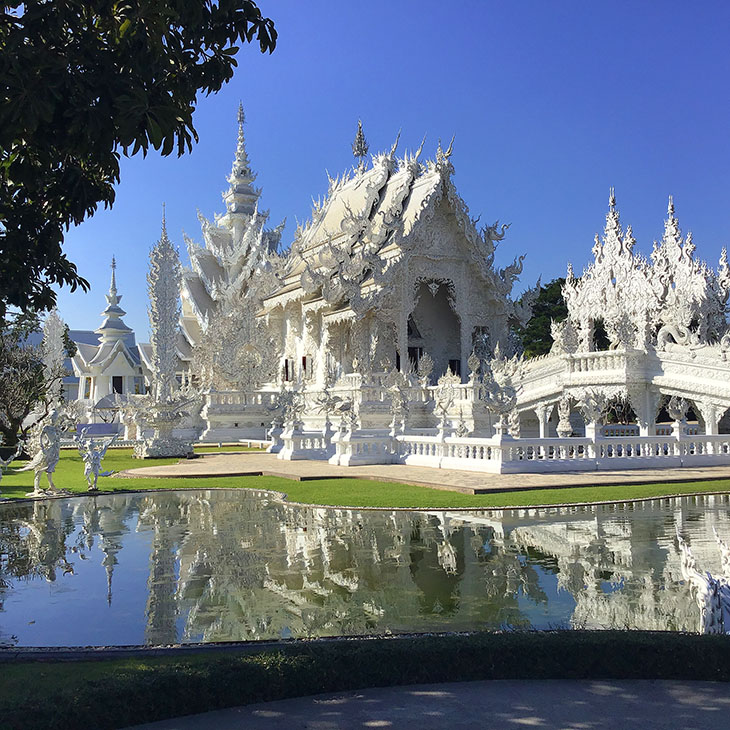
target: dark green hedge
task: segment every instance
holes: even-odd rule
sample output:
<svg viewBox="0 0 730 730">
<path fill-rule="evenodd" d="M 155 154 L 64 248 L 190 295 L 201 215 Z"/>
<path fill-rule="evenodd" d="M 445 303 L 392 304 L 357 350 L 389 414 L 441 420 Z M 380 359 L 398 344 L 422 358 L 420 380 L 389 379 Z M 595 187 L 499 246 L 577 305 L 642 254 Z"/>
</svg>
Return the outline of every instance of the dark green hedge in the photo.
<svg viewBox="0 0 730 730">
<path fill-rule="evenodd" d="M 730 680 L 730 637 L 646 632 L 558 632 L 514 632 L 380 639 L 300 642 L 261 652 L 223 650 L 219 652 L 92 661 L 12 661 L 10 651 L 1 659 L 0 728 L 113 728 L 250 703 L 375 686 L 494 679 L 633 679 Z"/>
</svg>

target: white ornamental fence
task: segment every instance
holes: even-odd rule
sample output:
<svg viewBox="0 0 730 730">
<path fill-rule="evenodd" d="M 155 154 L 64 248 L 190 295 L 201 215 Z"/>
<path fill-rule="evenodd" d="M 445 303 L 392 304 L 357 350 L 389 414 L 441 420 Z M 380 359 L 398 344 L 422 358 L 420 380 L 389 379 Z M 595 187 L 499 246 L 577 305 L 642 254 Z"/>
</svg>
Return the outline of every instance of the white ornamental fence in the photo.
<svg viewBox="0 0 730 730">
<path fill-rule="evenodd" d="M 337 434 L 332 440 L 336 451 L 329 461 L 342 465 L 397 463 L 493 473 L 530 473 L 655 468 L 674 468 L 721 465 L 730 465 L 730 435 L 674 435 L 579 438 L 514 438 L 499 435 L 491 438 L 457 437 L 444 437 L 428 435 L 347 434 Z"/>
</svg>

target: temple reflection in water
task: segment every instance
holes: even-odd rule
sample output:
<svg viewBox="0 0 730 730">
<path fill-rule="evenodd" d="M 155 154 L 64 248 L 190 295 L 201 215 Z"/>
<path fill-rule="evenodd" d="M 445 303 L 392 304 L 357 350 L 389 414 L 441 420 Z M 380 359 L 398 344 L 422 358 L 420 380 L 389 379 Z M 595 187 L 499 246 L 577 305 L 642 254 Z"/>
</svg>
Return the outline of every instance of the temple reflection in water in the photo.
<svg viewBox="0 0 730 730">
<path fill-rule="evenodd" d="M 0 506 L 0 642 L 27 645 L 206 642 L 272 638 L 467 630 L 512 627 L 620 628 L 697 631 L 699 619 L 697 607 L 682 579 L 676 528 L 688 539 L 700 570 L 721 573 L 720 556 L 713 528 L 726 540 L 730 537 L 730 496 L 713 495 L 601 506 L 498 511 L 380 511 L 308 508 L 281 503 L 266 493 L 202 490 L 76 498 Z"/>
</svg>

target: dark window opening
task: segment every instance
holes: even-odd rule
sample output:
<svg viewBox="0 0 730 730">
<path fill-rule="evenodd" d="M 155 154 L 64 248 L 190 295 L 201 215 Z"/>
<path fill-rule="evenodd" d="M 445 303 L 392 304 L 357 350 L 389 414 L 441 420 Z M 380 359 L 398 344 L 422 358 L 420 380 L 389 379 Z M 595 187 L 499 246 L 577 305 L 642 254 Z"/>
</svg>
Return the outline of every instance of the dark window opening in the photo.
<svg viewBox="0 0 730 730">
<path fill-rule="evenodd" d="M 456 375 L 461 376 L 461 363 L 460 359 L 449 359 L 449 367 L 452 372 Z"/>
<path fill-rule="evenodd" d="M 112 388 L 113 392 L 119 394 L 123 394 L 123 376 L 112 376 Z"/>
<path fill-rule="evenodd" d="M 423 355 L 423 347 L 409 347 L 408 350 L 409 359 L 412 364 L 414 370 L 417 370 L 420 360 Z"/>
</svg>

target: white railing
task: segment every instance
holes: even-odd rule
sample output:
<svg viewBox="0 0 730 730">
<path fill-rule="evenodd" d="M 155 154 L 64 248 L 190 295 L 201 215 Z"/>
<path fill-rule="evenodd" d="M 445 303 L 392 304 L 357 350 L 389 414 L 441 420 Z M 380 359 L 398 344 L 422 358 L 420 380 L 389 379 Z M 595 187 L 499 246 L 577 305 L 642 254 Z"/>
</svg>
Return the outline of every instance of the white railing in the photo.
<svg viewBox="0 0 730 730">
<path fill-rule="evenodd" d="M 228 406 L 252 407 L 257 406 L 267 406 L 271 404 L 276 396 L 276 392 L 246 391 L 212 391 L 205 394 L 206 401 L 209 406 L 223 407 Z"/>
<path fill-rule="evenodd" d="M 626 368 L 626 358 L 625 353 L 612 351 L 593 352 L 577 353 L 564 356 L 567 363 L 568 373 L 583 373 L 599 371 L 622 370 Z"/>
<path fill-rule="evenodd" d="M 381 434 L 340 434 L 333 439 L 337 451 L 331 462 L 345 465 L 361 463 L 395 463 L 497 473 L 541 472 L 606 470 L 626 468 L 637 469 L 730 464 L 730 435 L 683 435 L 631 436 L 607 438 L 554 438 L 514 439 L 509 437 L 475 438 L 446 437 L 412 434 L 393 436 Z"/>
</svg>

